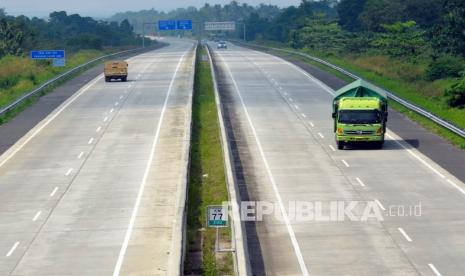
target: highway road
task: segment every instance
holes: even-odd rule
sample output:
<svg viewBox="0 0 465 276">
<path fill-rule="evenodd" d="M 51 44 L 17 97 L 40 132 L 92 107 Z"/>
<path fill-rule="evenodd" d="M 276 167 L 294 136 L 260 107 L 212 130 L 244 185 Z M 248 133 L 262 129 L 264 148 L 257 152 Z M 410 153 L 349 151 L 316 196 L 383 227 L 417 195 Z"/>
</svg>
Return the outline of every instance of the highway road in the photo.
<svg viewBox="0 0 465 276">
<path fill-rule="evenodd" d="M 0 275 L 162 275 L 179 273 L 182 223 L 185 203 L 188 151 L 189 147 L 194 49 L 194 41 L 172 39 L 167 47 L 129 58 L 129 81 L 105 83 L 102 74 L 83 87 L 48 116 L 0 157 Z"/>
<path fill-rule="evenodd" d="M 334 91 L 301 69 L 277 57 L 229 44 L 228 50 L 219 50 L 212 44 L 220 91 L 226 114 L 226 125 L 230 127 L 229 136 L 234 153 L 237 178 L 243 200 L 271 202 L 274 206 L 275 214 L 266 216 L 260 221 L 246 223 L 249 252 L 254 275 L 461 275 L 465 269 L 465 220 L 463 213 L 465 206 L 465 184 L 389 130 L 384 150 L 354 148 L 342 151 L 335 150 L 331 112 L 331 101 Z M 359 203 L 353 212 L 360 220 L 367 205 L 380 213 L 382 219 L 371 218 L 366 221 L 358 221 L 346 215 L 329 222 L 327 217 L 334 202 L 341 202 L 347 206 L 353 202 Z M 322 216 L 317 219 L 295 219 L 289 209 L 293 202 L 310 202 L 315 210 L 320 203 Z"/>
</svg>

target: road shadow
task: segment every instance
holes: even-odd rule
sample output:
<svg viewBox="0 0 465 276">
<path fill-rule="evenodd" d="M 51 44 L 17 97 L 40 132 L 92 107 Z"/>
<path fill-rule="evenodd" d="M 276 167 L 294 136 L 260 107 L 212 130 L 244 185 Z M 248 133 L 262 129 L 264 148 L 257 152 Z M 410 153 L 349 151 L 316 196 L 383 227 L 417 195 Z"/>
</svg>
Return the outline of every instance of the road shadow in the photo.
<svg viewBox="0 0 465 276">
<path fill-rule="evenodd" d="M 386 140 L 382 148 L 378 148 L 375 144 L 369 143 L 352 143 L 346 144 L 344 150 L 397 150 L 414 149 L 412 148 L 418 149 L 420 146 L 420 141 L 417 139 L 409 139 L 405 140 Z"/>
</svg>

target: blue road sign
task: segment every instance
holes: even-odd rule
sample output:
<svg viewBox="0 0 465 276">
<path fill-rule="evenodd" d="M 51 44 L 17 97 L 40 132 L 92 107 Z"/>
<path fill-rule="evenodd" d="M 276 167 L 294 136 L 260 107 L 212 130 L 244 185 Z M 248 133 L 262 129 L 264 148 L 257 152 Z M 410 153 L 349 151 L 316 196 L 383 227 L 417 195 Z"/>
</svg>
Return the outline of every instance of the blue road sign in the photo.
<svg viewBox="0 0 465 276">
<path fill-rule="evenodd" d="M 174 20 L 159 20 L 158 23 L 158 29 L 161 30 L 175 30 L 176 28 L 176 21 Z"/>
<path fill-rule="evenodd" d="M 176 26 L 178 30 L 192 30 L 192 20 L 178 20 Z"/>
<path fill-rule="evenodd" d="M 30 52 L 31 56 L 31 59 L 64 59 L 65 57 L 65 50 L 34 50 Z"/>
<path fill-rule="evenodd" d="M 66 66 L 66 62 L 65 59 L 53 59 L 53 66 L 56 67 L 62 67 Z"/>
</svg>

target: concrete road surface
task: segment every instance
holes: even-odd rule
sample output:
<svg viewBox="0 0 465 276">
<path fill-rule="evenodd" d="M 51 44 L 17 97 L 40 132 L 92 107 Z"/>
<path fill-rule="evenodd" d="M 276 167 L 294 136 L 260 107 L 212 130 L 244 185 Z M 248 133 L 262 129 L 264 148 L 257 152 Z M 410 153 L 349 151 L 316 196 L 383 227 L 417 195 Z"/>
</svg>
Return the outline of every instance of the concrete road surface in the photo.
<svg viewBox="0 0 465 276">
<path fill-rule="evenodd" d="M 235 156 L 235 166 L 243 200 L 256 201 L 254 211 L 264 210 L 272 215 L 265 215 L 261 221 L 247 223 L 247 237 L 254 275 L 462 275 L 465 269 L 465 185 L 392 132 L 388 133 L 384 149 L 354 148 L 341 151 L 335 149 L 331 105 L 333 91 L 297 67 L 276 57 L 230 44 L 227 50 L 218 50 L 213 46 L 221 96 L 226 108 L 227 125 L 231 127 L 229 135 Z"/>
<path fill-rule="evenodd" d="M 190 128 L 194 49 L 194 41 L 172 40 L 170 46 L 134 57 L 129 60 L 129 81 L 105 83 L 102 74 L 78 91 L 0 157 L 0 275 L 162 275 L 179 272 L 182 224 L 186 186 L 186 175 Z"/>
</svg>

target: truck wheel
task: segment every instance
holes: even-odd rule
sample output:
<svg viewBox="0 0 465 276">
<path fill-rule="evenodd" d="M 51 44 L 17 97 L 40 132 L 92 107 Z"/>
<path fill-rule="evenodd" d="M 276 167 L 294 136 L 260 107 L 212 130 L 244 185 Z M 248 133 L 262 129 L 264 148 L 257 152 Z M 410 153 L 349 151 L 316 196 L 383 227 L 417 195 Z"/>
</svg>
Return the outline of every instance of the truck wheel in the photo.
<svg viewBox="0 0 465 276">
<path fill-rule="evenodd" d="M 344 148 L 345 143 L 342 141 L 337 141 L 337 146 L 339 150 L 343 150 Z"/>
<path fill-rule="evenodd" d="M 110 82 L 111 78 L 109 77 L 105 77 L 105 82 Z"/>
<path fill-rule="evenodd" d="M 122 82 L 126 82 L 127 81 L 127 77 L 122 77 L 121 81 L 122 79 Z"/>
</svg>

